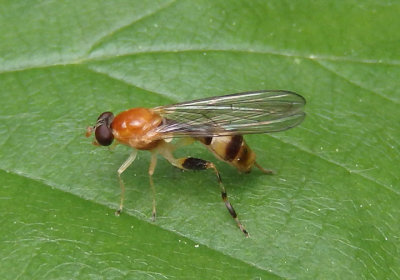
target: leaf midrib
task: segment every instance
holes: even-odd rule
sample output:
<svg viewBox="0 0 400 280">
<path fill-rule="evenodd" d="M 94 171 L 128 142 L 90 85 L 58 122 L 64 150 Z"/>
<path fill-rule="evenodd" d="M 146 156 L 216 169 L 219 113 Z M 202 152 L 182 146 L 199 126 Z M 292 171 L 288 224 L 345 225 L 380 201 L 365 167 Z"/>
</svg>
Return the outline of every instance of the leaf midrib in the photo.
<svg viewBox="0 0 400 280">
<path fill-rule="evenodd" d="M 137 55 L 148 54 L 170 54 L 206 52 L 217 52 L 240 53 L 269 55 L 280 56 L 288 58 L 298 58 L 316 62 L 321 61 L 344 62 L 349 62 L 363 64 L 374 64 L 379 65 L 400 66 L 400 60 L 366 59 L 342 56 L 330 56 L 310 54 L 307 55 L 303 54 L 299 54 L 293 51 L 282 52 L 270 50 L 251 50 L 244 48 L 233 48 L 229 49 L 225 48 L 198 48 L 184 49 L 179 45 L 177 46 L 170 46 L 170 49 L 164 49 L 160 50 L 154 49 L 150 50 L 150 49 L 137 50 L 133 52 L 128 52 L 120 54 L 92 56 L 81 57 L 71 61 L 49 63 L 37 64 L 26 64 L 20 67 L 12 67 L 0 69 L 0 74 L 19 72 L 35 69 L 43 69 L 60 66 L 79 65 L 83 65 L 92 62 L 100 62 L 115 58 L 120 58 Z M 11 64 L 3 61 L 2 66 Z"/>
</svg>

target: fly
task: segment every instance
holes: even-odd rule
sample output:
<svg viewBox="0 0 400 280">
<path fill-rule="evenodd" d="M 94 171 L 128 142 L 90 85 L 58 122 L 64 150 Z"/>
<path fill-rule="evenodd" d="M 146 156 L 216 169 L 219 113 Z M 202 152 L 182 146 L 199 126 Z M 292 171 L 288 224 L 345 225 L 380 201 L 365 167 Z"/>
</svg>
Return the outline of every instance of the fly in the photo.
<svg viewBox="0 0 400 280">
<path fill-rule="evenodd" d="M 115 139 L 120 144 L 124 144 L 133 148 L 132 153 L 117 171 L 121 192 L 120 205 L 115 215 L 122 213 L 125 191 L 125 187 L 121 175 L 136 158 L 137 150 L 148 150 L 151 154 L 151 160 L 148 172 L 153 197 L 152 217 L 155 221 L 156 213 L 155 188 L 152 177 L 156 166 L 158 153 L 175 167 L 185 170 L 214 170 L 221 192 L 222 199 L 231 215 L 242 232 L 248 237 L 248 232 L 239 220 L 235 211 L 229 200 L 219 172 L 212 162 L 193 157 L 175 158 L 173 154 L 174 150 L 185 143 L 197 141 L 201 143 L 220 160 L 226 162 L 241 172 L 249 173 L 254 166 L 266 174 L 272 174 L 271 170 L 265 169 L 257 163 L 255 154 L 246 143 L 243 137 L 244 134 L 257 134 L 283 131 L 299 125 L 303 120 L 305 116 L 303 109 L 306 102 L 302 96 L 294 92 L 278 90 L 260 90 L 262 91 L 247 92 L 202 99 L 170 105 L 151 108 L 133 108 L 122 112 L 115 116 L 110 112 L 104 112 L 99 116 L 95 125 L 87 128 L 86 136 L 88 137 L 94 132 L 95 136 L 94 145 L 110 146 Z M 172 138 L 180 138 L 184 140 L 175 144 L 171 143 Z"/>
</svg>

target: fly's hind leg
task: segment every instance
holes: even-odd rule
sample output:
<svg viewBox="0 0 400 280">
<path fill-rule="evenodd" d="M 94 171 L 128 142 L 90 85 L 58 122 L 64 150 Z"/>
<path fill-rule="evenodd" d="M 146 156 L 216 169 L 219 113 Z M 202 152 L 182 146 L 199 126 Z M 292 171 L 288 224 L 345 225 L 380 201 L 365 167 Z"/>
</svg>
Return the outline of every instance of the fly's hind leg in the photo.
<svg viewBox="0 0 400 280">
<path fill-rule="evenodd" d="M 249 235 L 247 231 L 241 223 L 238 218 L 236 212 L 231 204 L 228 199 L 227 193 L 221 179 L 220 173 L 219 172 L 213 163 L 208 161 L 196 158 L 189 157 L 187 158 L 183 158 L 177 159 L 167 158 L 173 165 L 181 169 L 188 170 L 202 170 L 213 169 L 217 177 L 218 182 L 221 190 L 221 196 L 229 212 L 233 218 L 236 222 L 241 231 L 248 237 Z"/>
<path fill-rule="evenodd" d="M 120 186 L 121 191 L 120 204 L 119 208 L 115 213 L 116 216 L 119 216 L 122 211 L 123 207 L 125 192 L 125 186 L 123 181 L 121 177 L 121 175 L 131 164 L 135 159 L 137 154 L 137 150 L 134 150 L 128 158 L 120 167 L 117 172 Z"/>
</svg>

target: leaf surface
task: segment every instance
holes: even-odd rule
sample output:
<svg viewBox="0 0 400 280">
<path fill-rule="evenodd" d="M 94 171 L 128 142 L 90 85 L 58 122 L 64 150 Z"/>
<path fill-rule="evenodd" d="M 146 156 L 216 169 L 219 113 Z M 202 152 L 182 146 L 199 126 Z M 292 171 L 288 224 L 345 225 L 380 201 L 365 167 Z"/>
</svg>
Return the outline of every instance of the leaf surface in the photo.
<svg viewBox="0 0 400 280">
<path fill-rule="evenodd" d="M 400 276 L 399 218 L 400 114 L 399 3 L 392 1 L 301 1 L 73 1 L 38 1 L 27 2 L 7 1 L 1 5 L 0 30 L 0 93 L 2 104 L 0 128 L 0 166 L 1 272 L 7 279 L 80 278 L 187 279 L 256 278 L 341 279 L 345 278 L 394 279 Z M 259 89 L 283 89 L 298 92 L 307 99 L 306 120 L 297 128 L 282 133 L 246 136 L 261 165 L 278 171 L 275 176 L 266 176 L 255 170 L 250 174 L 239 174 L 229 166 L 218 161 L 199 144 L 178 151 L 177 156 L 195 156 L 216 162 L 232 203 L 252 237 L 245 239 L 235 225 L 220 198 L 218 185 L 212 172 L 181 172 L 160 158 L 154 177 L 158 215 L 156 223 L 151 222 L 151 193 L 147 174 L 149 154 L 143 151 L 123 176 L 127 187 L 125 212 L 118 219 L 113 213 L 119 202 L 119 189 L 116 171 L 130 153 L 129 148 L 120 146 L 113 150 L 91 146 L 91 140 L 84 137 L 86 126 L 92 125 L 102 111 L 118 112 L 133 107 L 152 107 L 199 98 Z"/>
</svg>

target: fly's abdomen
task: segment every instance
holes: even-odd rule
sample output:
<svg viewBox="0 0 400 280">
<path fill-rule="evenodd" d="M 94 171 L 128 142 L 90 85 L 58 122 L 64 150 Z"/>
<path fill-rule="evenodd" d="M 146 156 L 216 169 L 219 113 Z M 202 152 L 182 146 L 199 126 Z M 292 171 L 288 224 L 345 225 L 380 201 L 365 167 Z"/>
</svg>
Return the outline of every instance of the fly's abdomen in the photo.
<svg viewBox="0 0 400 280">
<path fill-rule="evenodd" d="M 235 167 L 241 172 L 250 172 L 251 168 L 255 161 L 255 154 L 245 142 L 242 135 L 235 135 L 233 136 L 229 136 L 209 137 L 199 138 L 199 140 L 211 150 L 216 156 L 218 158 L 229 163 Z"/>
</svg>

